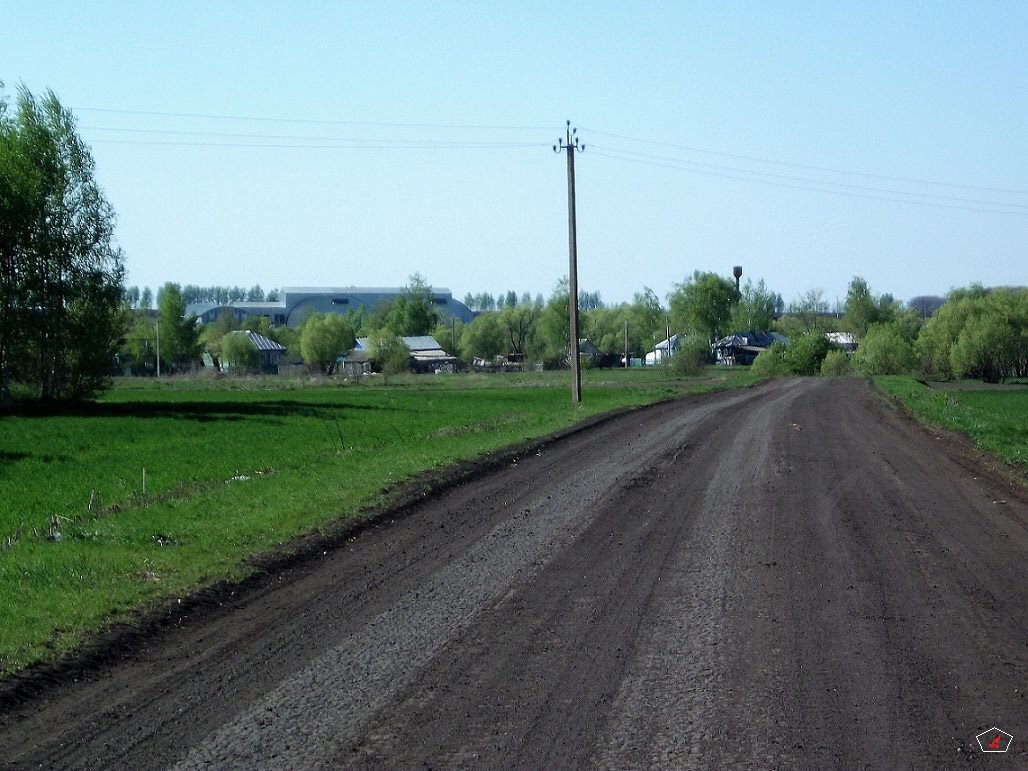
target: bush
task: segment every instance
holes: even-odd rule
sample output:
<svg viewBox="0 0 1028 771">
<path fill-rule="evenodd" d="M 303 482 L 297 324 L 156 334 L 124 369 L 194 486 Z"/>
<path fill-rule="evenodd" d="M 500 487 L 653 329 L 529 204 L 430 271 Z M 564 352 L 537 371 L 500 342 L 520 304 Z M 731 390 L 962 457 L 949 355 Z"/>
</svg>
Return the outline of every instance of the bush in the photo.
<svg viewBox="0 0 1028 771">
<path fill-rule="evenodd" d="M 852 366 L 848 356 L 843 350 L 831 350 L 826 355 L 821 366 L 821 376 L 846 376 L 852 374 Z"/>
<path fill-rule="evenodd" d="M 820 374 L 822 363 L 832 346 L 823 333 L 817 332 L 810 332 L 792 341 L 784 351 L 784 362 L 792 374 L 804 376 L 811 376 Z"/>
<path fill-rule="evenodd" d="M 400 337 L 389 335 L 384 333 L 371 337 L 370 344 L 372 356 L 382 373 L 388 375 L 408 372 L 410 368 L 410 351 Z"/>
<path fill-rule="evenodd" d="M 337 357 L 344 354 L 353 347 L 355 340 L 354 330 L 346 315 L 330 314 L 312 314 L 304 319 L 300 333 L 300 349 L 302 358 L 309 368 L 324 373 L 332 374 Z"/>
<path fill-rule="evenodd" d="M 861 371 L 869 375 L 884 375 L 907 374 L 913 371 L 917 363 L 917 357 L 912 343 L 896 322 L 871 324 L 855 355 L 855 362 Z"/>
<path fill-rule="evenodd" d="M 688 377 L 700 374 L 704 366 L 710 362 L 710 348 L 705 341 L 696 336 L 690 336 L 674 354 L 669 358 L 662 360 L 661 365 L 665 367 L 672 377 Z"/>
<path fill-rule="evenodd" d="M 251 342 L 245 332 L 230 332 L 224 336 L 221 342 L 221 359 L 224 364 L 228 364 L 230 369 L 243 372 L 257 370 L 260 362 L 259 354 L 256 348 Z"/>
<path fill-rule="evenodd" d="M 792 374 L 785 360 L 786 348 L 781 342 L 775 342 L 767 349 L 758 354 L 750 370 L 755 374 L 766 377 L 782 377 Z"/>
</svg>

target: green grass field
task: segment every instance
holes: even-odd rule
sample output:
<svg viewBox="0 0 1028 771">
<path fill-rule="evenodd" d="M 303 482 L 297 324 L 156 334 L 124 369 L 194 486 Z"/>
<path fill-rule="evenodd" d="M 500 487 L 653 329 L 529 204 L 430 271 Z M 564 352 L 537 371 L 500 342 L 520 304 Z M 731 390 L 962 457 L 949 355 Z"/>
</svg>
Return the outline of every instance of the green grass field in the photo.
<svg viewBox="0 0 1028 771">
<path fill-rule="evenodd" d="M 710 370 L 698 379 L 675 381 L 659 370 L 586 371 L 583 406 L 572 409 L 568 373 L 401 377 L 350 384 L 287 378 L 124 380 L 95 404 L 59 409 L 35 404 L 0 410 L 0 674 L 8 674 L 36 661 L 50 659 L 75 647 L 106 624 L 221 579 L 241 579 L 253 570 L 248 558 L 379 504 L 391 486 L 416 474 L 563 428 L 591 415 L 686 393 L 749 385 L 759 380 L 745 371 Z M 60 541 L 46 538 L 51 526 L 60 531 Z"/>
<path fill-rule="evenodd" d="M 963 432 L 972 438 L 978 447 L 994 454 L 1006 462 L 1028 472 L 1028 389 L 1006 389 L 954 388 L 938 390 L 927 387 L 913 377 L 877 377 L 874 382 L 888 394 L 898 399 L 922 422 Z"/>
</svg>

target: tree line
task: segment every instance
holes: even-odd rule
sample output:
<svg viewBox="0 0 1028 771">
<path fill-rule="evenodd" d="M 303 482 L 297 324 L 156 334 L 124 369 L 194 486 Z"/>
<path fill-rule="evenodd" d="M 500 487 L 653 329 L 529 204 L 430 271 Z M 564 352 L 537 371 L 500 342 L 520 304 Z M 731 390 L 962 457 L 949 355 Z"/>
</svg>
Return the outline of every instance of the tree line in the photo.
<svg viewBox="0 0 1028 771">
<path fill-rule="evenodd" d="M 952 290 L 945 298 L 915 297 L 905 306 L 888 294 L 875 295 L 862 277 L 854 277 L 849 284 L 844 314 L 836 321 L 816 312 L 808 314 L 810 303 L 800 312 L 777 320 L 775 327 L 794 336 L 789 346 L 774 345 L 754 362 L 755 370 L 766 375 L 809 374 L 842 375 L 858 372 L 870 375 L 918 374 L 935 379 L 976 379 L 996 383 L 1008 378 L 1028 378 L 1028 288 L 985 288 L 979 284 Z M 855 355 L 849 356 L 828 341 L 825 332 L 842 331 L 852 334 L 858 345 Z M 935 313 L 928 315 L 928 304 L 934 305 Z"/>
</svg>

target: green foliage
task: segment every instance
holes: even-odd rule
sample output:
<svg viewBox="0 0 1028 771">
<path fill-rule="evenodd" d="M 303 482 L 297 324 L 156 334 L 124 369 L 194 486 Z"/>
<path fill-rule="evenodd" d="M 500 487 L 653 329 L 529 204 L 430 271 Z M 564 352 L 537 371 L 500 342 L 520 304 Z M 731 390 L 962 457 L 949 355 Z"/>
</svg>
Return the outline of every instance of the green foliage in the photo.
<svg viewBox="0 0 1028 771">
<path fill-rule="evenodd" d="M 767 288 L 763 279 L 755 285 L 748 279 L 742 289 L 738 303 L 732 308 L 730 326 L 730 332 L 766 332 L 771 331 L 778 295 Z"/>
<path fill-rule="evenodd" d="M 751 368 L 753 374 L 763 377 L 784 377 L 792 374 L 789 366 L 786 362 L 786 346 L 779 342 L 775 342 L 767 349 L 758 354 Z"/>
<path fill-rule="evenodd" d="M 400 337 L 384 333 L 380 333 L 371 337 L 369 341 L 372 357 L 382 373 L 388 375 L 401 374 L 410 370 L 410 352 Z"/>
<path fill-rule="evenodd" d="M 302 359 L 301 346 L 300 341 L 301 335 L 300 330 L 281 325 L 272 328 L 267 336 L 287 349 L 286 359 L 291 363 Z"/>
<path fill-rule="evenodd" d="M 902 306 L 886 293 L 877 298 L 873 295 L 867 283 L 863 278 L 854 276 L 849 285 L 843 321 L 843 327 L 854 334 L 858 340 L 864 337 L 871 325 L 893 321 L 902 313 Z"/>
<path fill-rule="evenodd" d="M 249 315 L 243 320 L 242 329 L 255 332 L 265 337 L 269 337 L 271 333 L 272 327 L 271 321 L 268 317 L 261 315 Z"/>
<path fill-rule="evenodd" d="M 497 355 L 507 353 L 504 329 L 500 321 L 501 314 L 495 311 L 486 311 L 481 313 L 470 323 L 464 326 L 460 343 L 460 355 L 463 360 L 470 362 L 476 357 L 491 361 Z"/>
<path fill-rule="evenodd" d="M 392 302 L 383 306 L 379 326 L 396 336 L 414 336 L 429 335 L 440 321 L 440 315 L 432 299 L 432 289 L 420 274 L 416 273 L 409 278 L 409 283 L 401 294 Z"/>
<path fill-rule="evenodd" d="M 711 354 L 709 344 L 698 336 L 688 336 L 683 344 L 669 358 L 662 360 L 661 364 L 675 377 L 691 377 L 700 374 L 705 366 L 710 363 Z"/>
<path fill-rule="evenodd" d="M 1018 353 L 1017 338 L 1012 332 L 1006 320 L 997 312 L 990 308 L 986 312 L 970 316 L 961 330 L 950 351 L 950 364 L 952 371 L 961 373 L 964 377 L 974 377 L 990 383 L 997 383 L 1005 376 L 1015 371 Z"/>
<path fill-rule="evenodd" d="M 565 276 L 557 284 L 539 318 L 539 356 L 548 368 L 562 368 L 570 366 L 569 358 L 570 354 L 570 306 L 568 280 Z"/>
<path fill-rule="evenodd" d="M 973 285 L 969 288 L 954 290 L 934 316 L 924 324 L 917 342 L 923 373 L 939 378 L 972 377 L 995 382 L 1004 378 L 1028 376 L 1028 289 L 1013 290 L 1001 289 L 988 292 L 979 285 Z"/>
<path fill-rule="evenodd" d="M 507 348 L 505 352 L 527 355 L 538 346 L 538 324 L 543 308 L 529 298 L 523 298 L 522 302 L 516 306 L 507 305 L 499 314 L 499 322 L 504 332 Z"/>
<path fill-rule="evenodd" d="M 51 91 L 37 98 L 24 86 L 18 90 L 16 110 L 9 114 L 6 101 L 0 98 L 0 399 L 10 398 L 12 384 L 17 382 L 47 400 L 91 397 L 104 388 L 114 364 L 118 341 L 125 328 L 122 254 L 114 239 L 114 213 L 94 178 L 94 160 L 77 133 L 75 119 Z"/>
<path fill-rule="evenodd" d="M 869 375 L 893 375 L 910 373 L 916 367 L 916 355 L 912 342 L 904 333 L 902 326 L 896 322 L 873 323 L 868 329 L 855 355 L 855 363 L 862 372 Z"/>
<path fill-rule="evenodd" d="M 625 345 L 625 320 L 627 315 L 625 307 L 599 307 L 582 314 L 584 332 L 583 336 L 589 339 L 603 354 L 623 356 Z"/>
<path fill-rule="evenodd" d="M 667 335 L 665 330 L 667 314 L 654 291 L 648 287 L 644 287 L 643 291 L 634 295 L 633 300 L 627 310 L 627 319 L 629 323 L 629 348 L 637 357 L 641 357 L 643 353 L 652 349 L 655 340 L 665 339 Z"/>
<path fill-rule="evenodd" d="M 798 337 L 797 331 L 802 330 L 803 334 L 819 330 L 825 331 L 825 320 L 824 316 L 828 311 L 829 306 L 823 295 L 823 289 L 809 289 L 788 307 L 789 314 L 798 322 L 799 330 L 789 330 L 792 333 L 782 332 L 790 337 Z"/>
<path fill-rule="evenodd" d="M 832 346 L 823 333 L 815 331 L 791 340 L 789 345 L 785 348 L 784 360 L 787 367 L 792 374 L 803 376 L 812 376 L 820 373 L 823 361 Z"/>
<path fill-rule="evenodd" d="M 186 305 L 179 286 L 168 281 L 161 289 L 158 304 L 159 342 L 159 350 L 162 367 L 166 369 L 187 369 L 195 363 L 200 353 L 199 329 L 197 325 L 197 317 L 194 313 L 186 317 Z"/>
<path fill-rule="evenodd" d="M 462 337 L 465 324 L 455 319 L 451 319 L 447 322 L 441 323 L 432 331 L 432 336 L 440 345 L 442 349 L 452 356 L 460 357 L 460 344 Z"/>
<path fill-rule="evenodd" d="M 727 332 L 733 308 L 739 298 L 734 281 L 714 273 L 696 272 L 684 282 L 676 285 L 675 289 L 669 296 L 671 322 L 674 330 L 704 337 L 710 342 L 717 340 Z"/>
<path fill-rule="evenodd" d="M 201 327 L 199 335 L 199 342 L 202 348 L 212 357 L 216 364 L 220 364 L 222 353 L 222 339 L 231 332 L 240 328 L 233 313 L 228 308 L 223 308 L 214 323 L 206 324 Z"/>
<path fill-rule="evenodd" d="M 300 352 L 304 362 L 311 369 L 325 373 L 332 373 L 337 358 L 353 348 L 355 341 L 354 331 L 346 315 L 329 313 L 324 314 L 312 313 L 305 317 L 300 330 Z"/>
<path fill-rule="evenodd" d="M 846 352 L 839 350 L 829 350 L 822 363 L 820 373 L 823 376 L 838 377 L 852 375 L 852 365 L 849 357 Z"/>
<path fill-rule="evenodd" d="M 947 388 L 940 390 L 927 387 L 910 377 L 882 377 L 875 379 L 875 383 L 893 397 L 899 399 L 923 422 L 963 432 L 971 437 L 980 448 L 994 453 L 1006 462 L 1028 471 L 1028 390 L 994 390 Z"/>
<path fill-rule="evenodd" d="M 257 349 L 250 340 L 245 331 L 234 331 L 226 334 L 221 342 L 222 361 L 234 372 L 249 372 L 259 370 L 260 362 L 260 356 Z"/>
</svg>

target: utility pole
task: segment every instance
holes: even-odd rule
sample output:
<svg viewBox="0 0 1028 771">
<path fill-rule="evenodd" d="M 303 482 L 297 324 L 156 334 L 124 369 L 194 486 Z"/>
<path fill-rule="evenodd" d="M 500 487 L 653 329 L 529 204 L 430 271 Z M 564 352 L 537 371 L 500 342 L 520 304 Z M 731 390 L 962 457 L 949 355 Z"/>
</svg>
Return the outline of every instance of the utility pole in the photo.
<svg viewBox="0 0 1028 771">
<path fill-rule="evenodd" d="M 160 340 L 159 319 L 159 315 L 156 320 L 156 375 L 159 380 L 160 377 Z"/>
<path fill-rule="evenodd" d="M 566 136 L 553 146 L 554 152 L 566 151 L 567 157 L 569 236 L 569 311 L 570 333 L 570 361 L 572 372 L 572 401 L 577 407 L 581 402 L 581 378 L 578 333 L 578 301 L 577 254 L 574 153 L 584 151 L 584 144 L 580 145 L 576 134 L 578 129 L 572 129 L 569 119 L 566 123 Z"/>
<path fill-rule="evenodd" d="M 666 326 L 666 331 L 667 355 L 670 359 L 671 353 L 670 326 L 669 321 L 669 316 L 667 315 L 665 316 Z"/>
<path fill-rule="evenodd" d="M 629 368 L 629 353 L 628 330 L 628 321 L 629 320 L 625 319 L 624 329 L 625 357 L 625 368 Z"/>
</svg>

